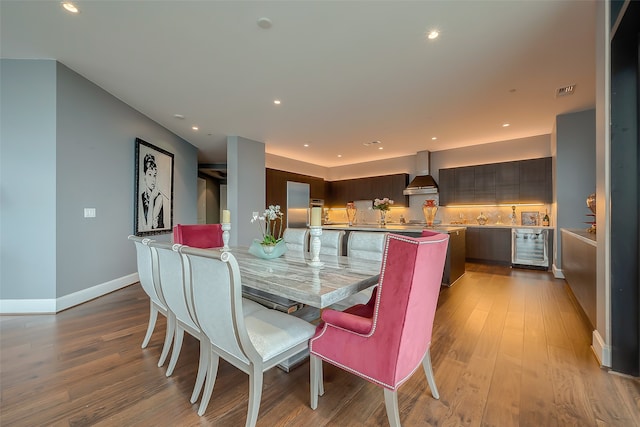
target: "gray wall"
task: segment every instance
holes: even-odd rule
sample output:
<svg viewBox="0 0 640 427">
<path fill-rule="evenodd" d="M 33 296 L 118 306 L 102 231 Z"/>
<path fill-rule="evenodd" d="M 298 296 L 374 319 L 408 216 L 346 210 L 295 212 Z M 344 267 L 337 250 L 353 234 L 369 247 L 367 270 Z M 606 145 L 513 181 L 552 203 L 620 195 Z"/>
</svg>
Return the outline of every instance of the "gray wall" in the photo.
<svg viewBox="0 0 640 427">
<path fill-rule="evenodd" d="M 586 204 L 586 198 L 596 191 L 596 146 L 595 109 L 585 110 L 585 111 L 560 115 L 556 119 L 555 198 L 557 204 L 556 215 L 556 267 L 561 268 L 561 251 L 560 228 L 589 228 L 585 221 L 591 221 L 587 214 L 591 213 Z"/>
<path fill-rule="evenodd" d="M 39 299 L 55 298 L 56 292 L 56 75 L 56 65 L 54 61 L 15 61 L 2 59 L 0 63 L 0 129 L 0 299 L 14 299 L 18 298 Z"/>
<path fill-rule="evenodd" d="M 254 238 L 261 238 L 260 231 L 257 225 L 250 223 L 253 211 L 263 212 L 266 208 L 265 203 L 266 196 L 265 147 L 264 143 L 236 136 L 228 136 L 227 141 L 227 162 L 228 166 L 227 187 L 227 207 L 230 211 L 231 217 L 230 245 L 249 245 Z"/>
<path fill-rule="evenodd" d="M 130 275 L 137 271 L 134 246 L 125 238 L 134 231 L 134 198 L 135 138 L 139 137 L 174 154 L 174 223 L 195 223 L 197 219 L 197 149 L 65 66 L 54 61 L 2 60 L 2 198 L 2 281 L 0 288 L 2 299 L 43 299 L 63 296 Z M 96 208 L 96 218 L 83 218 L 84 207 Z M 33 108 L 50 97 L 55 100 L 39 108 Z M 171 240 L 171 234 L 155 236 L 159 240 Z M 22 202 L 6 204 L 4 198 Z M 33 194 L 45 195 L 35 200 Z M 5 163 L 14 165 L 5 169 Z M 32 267 L 25 272 L 24 265 Z"/>
</svg>

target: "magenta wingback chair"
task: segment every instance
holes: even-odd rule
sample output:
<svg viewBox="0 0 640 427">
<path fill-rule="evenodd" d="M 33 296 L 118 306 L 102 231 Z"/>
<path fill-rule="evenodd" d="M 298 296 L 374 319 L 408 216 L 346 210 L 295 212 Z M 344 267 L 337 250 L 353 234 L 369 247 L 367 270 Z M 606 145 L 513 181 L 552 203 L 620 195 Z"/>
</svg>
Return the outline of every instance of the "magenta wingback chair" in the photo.
<svg viewBox="0 0 640 427">
<path fill-rule="evenodd" d="M 174 244 L 177 243 L 197 248 L 208 248 L 221 247 L 223 246 L 222 231 L 221 224 L 191 224 L 187 225 L 183 224 L 174 225 L 173 234 Z"/>
<path fill-rule="evenodd" d="M 328 362 L 383 387 L 388 420 L 391 426 L 400 426 L 397 396 L 397 388 L 408 379 L 422 363 L 433 397 L 439 398 L 433 375 L 429 350 L 431 341 L 433 324 L 445 261 L 449 235 L 435 233 L 427 237 L 413 238 L 392 234 L 387 236 L 377 292 L 369 303 L 355 306 L 342 312 L 330 309 L 324 310 L 322 314 L 323 325 L 310 341 L 311 369 L 311 406 L 314 410 L 317 406 L 318 395 L 324 392 L 322 380 L 322 361 Z"/>
</svg>

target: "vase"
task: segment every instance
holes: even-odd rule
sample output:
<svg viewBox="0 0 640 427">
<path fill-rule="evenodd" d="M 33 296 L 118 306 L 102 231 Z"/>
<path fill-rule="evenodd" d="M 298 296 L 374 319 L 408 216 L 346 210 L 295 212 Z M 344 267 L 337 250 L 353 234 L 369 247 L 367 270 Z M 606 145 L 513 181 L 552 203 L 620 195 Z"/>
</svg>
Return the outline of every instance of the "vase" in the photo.
<svg viewBox="0 0 640 427">
<path fill-rule="evenodd" d="M 268 259 L 272 259 L 277 258 L 283 255 L 287 250 L 286 244 L 283 239 L 277 242 L 278 243 L 272 245 L 264 244 L 260 240 L 254 239 L 248 250 L 251 254 L 259 258 Z"/>
<path fill-rule="evenodd" d="M 424 203 L 422 208 L 427 227 L 432 227 L 435 219 L 436 213 L 438 208 L 434 200 L 426 200 Z"/>
<path fill-rule="evenodd" d="M 387 211 L 383 210 L 380 210 L 380 225 L 382 226 L 386 225 L 386 219 Z"/>
<path fill-rule="evenodd" d="M 357 210 L 354 203 L 350 202 L 346 204 L 346 213 L 348 221 L 348 226 L 352 226 L 355 221 Z"/>
</svg>

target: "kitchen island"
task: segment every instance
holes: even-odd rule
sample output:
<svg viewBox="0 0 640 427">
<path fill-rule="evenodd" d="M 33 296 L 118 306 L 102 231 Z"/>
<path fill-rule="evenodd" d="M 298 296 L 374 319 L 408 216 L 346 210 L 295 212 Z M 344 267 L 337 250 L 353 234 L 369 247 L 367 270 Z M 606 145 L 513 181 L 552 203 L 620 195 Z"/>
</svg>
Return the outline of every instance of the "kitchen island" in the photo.
<svg viewBox="0 0 640 427">
<path fill-rule="evenodd" d="M 466 227 L 462 226 L 441 226 L 427 227 L 422 224 L 388 224 L 383 226 L 375 224 L 358 224 L 350 226 L 345 223 L 324 224 L 322 229 L 331 230 L 345 230 L 345 237 L 343 241 L 343 253 L 346 254 L 346 251 L 349 233 L 355 231 L 386 232 L 414 237 L 420 237 L 423 230 L 427 230 L 449 234 L 450 238 L 447 253 L 443 275 L 442 284 L 446 286 L 450 286 L 465 273 L 465 267 Z"/>
</svg>

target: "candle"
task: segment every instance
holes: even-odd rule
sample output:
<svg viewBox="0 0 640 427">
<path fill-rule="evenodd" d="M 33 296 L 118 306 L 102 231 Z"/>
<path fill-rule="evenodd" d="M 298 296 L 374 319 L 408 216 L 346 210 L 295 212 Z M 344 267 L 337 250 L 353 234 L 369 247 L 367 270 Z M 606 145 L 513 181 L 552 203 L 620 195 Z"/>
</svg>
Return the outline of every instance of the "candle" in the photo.
<svg viewBox="0 0 640 427">
<path fill-rule="evenodd" d="M 310 225 L 313 226 L 322 226 L 321 222 L 322 208 L 320 207 L 313 207 L 311 210 L 311 218 Z"/>
<path fill-rule="evenodd" d="M 228 210 L 223 210 L 222 217 L 222 223 L 228 224 L 229 222 L 230 224 L 230 211 Z"/>
</svg>

